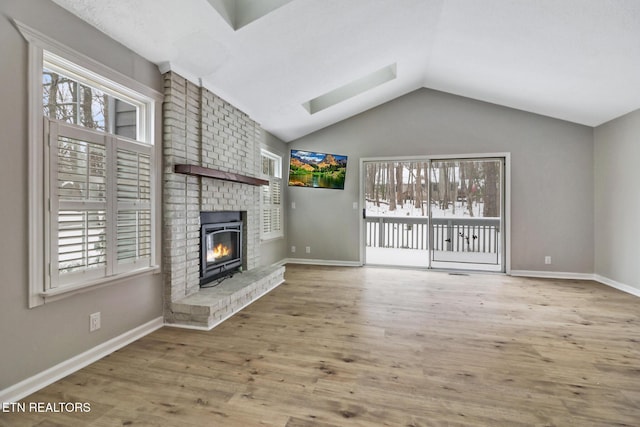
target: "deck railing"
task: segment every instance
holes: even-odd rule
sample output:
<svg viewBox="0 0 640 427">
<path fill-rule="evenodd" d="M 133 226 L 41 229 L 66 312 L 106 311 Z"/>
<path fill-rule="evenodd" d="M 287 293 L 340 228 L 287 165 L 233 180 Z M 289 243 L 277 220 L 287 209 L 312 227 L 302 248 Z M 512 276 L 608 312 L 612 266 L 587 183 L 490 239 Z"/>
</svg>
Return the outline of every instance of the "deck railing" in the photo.
<svg viewBox="0 0 640 427">
<path fill-rule="evenodd" d="M 485 253 L 497 253 L 499 249 L 500 235 L 500 218 L 475 218 L 453 217 L 451 218 L 432 218 L 433 232 L 433 250 L 438 251 L 468 252 Z M 366 245 L 370 247 L 393 248 L 429 250 L 429 221 L 427 217 L 406 217 L 366 216 Z"/>
</svg>

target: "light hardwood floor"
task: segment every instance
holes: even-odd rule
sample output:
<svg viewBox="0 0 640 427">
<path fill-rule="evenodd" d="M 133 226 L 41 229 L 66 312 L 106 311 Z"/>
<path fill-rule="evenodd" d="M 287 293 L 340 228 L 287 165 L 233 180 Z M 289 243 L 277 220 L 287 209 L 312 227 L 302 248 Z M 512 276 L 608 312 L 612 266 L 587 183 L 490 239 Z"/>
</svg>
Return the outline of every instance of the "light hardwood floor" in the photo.
<svg viewBox="0 0 640 427">
<path fill-rule="evenodd" d="M 342 268 L 288 265 L 284 284 L 210 332 L 202 332 L 165 327 L 25 399 L 36 402 L 91 402 L 90 414 L 0 414 L 0 424 L 7 426 L 284 426 L 288 427 L 373 426 L 531 426 L 573 426 L 640 425 L 640 299 L 590 281 L 530 279 L 478 274 L 464 276 L 433 272 L 371 268 Z"/>
</svg>

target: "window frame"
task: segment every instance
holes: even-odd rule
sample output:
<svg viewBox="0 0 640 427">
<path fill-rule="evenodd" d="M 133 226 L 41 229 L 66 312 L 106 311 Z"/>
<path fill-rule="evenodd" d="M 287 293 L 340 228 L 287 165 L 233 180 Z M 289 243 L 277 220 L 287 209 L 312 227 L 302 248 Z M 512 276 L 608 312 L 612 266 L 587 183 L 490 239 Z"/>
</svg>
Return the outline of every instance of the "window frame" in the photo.
<svg viewBox="0 0 640 427">
<path fill-rule="evenodd" d="M 283 169 L 283 156 L 274 152 L 267 148 L 263 147 L 261 151 L 260 161 L 261 167 L 260 171 L 264 179 L 269 180 L 269 185 L 261 187 L 260 204 L 260 235 L 261 241 L 265 241 L 283 238 L 284 236 L 283 221 L 284 223 L 283 215 L 284 211 L 282 202 L 283 196 L 283 187 L 282 183 Z M 276 206 L 279 210 L 279 229 L 274 231 L 264 232 L 264 217 L 266 209 L 272 209 Z M 273 205 L 273 203 L 265 204 L 263 195 L 264 187 L 271 187 L 272 181 L 278 180 L 280 187 L 280 203 L 279 205 Z M 274 161 L 274 175 L 264 174 L 262 166 L 263 158 L 265 157 Z"/>
<path fill-rule="evenodd" d="M 122 74 L 70 48 L 19 22 L 14 20 L 15 25 L 28 43 L 28 200 L 29 207 L 28 228 L 29 263 L 29 309 L 92 289 L 117 283 L 129 277 L 147 274 L 154 274 L 160 271 L 160 223 L 161 145 L 156 140 L 157 128 L 160 122 L 162 94 L 129 77 Z M 51 159 L 53 147 L 49 147 L 49 137 L 43 110 L 43 94 L 42 73 L 46 62 L 48 69 L 52 63 L 61 67 L 66 75 L 125 101 L 138 107 L 138 139 L 151 147 L 152 158 L 151 175 L 151 257 L 148 267 L 103 277 L 90 279 L 74 284 L 57 287 L 51 287 L 52 268 L 51 252 L 56 245 L 52 240 L 51 225 L 58 213 L 51 212 Z M 110 138 L 122 138 L 106 132 L 104 136 Z"/>
</svg>

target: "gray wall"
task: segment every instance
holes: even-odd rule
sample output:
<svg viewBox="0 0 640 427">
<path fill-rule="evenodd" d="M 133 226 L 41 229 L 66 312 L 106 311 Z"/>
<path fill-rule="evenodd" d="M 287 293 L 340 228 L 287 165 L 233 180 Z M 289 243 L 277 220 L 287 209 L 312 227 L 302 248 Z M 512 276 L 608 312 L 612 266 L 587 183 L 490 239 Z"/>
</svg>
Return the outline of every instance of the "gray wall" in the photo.
<svg viewBox="0 0 640 427">
<path fill-rule="evenodd" d="M 640 109 L 629 114 L 600 126 L 595 129 L 595 148 L 594 152 L 595 184 L 595 273 L 611 280 L 640 289 L 640 269 L 638 244 L 640 240 L 640 223 L 637 216 L 640 211 L 640 192 L 637 187 L 640 182 Z"/>
<path fill-rule="evenodd" d="M 361 157 L 439 155 L 511 152 L 511 170 L 512 269 L 580 273 L 593 273 L 593 199 L 593 128 L 583 126 L 427 89 L 422 89 L 290 143 L 290 148 L 329 152 L 350 156 L 344 191 L 288 187 L 289 202 L 288 243 L 297 246 L 297 252 L 289 257 L 345 261 L 359 261 L 359 212 L 351 207 L 359 198 L 359 161 Z M 544 255 L 552 256 L 553 265 L 544 265 Z M 311 254 L 304 254 L 304 246 L 312 246 Z M 291 211 L 291 202 L 296 202 L 296 209 Z"/>
<path fill-rule="evenodd" d="M 263 131 L 263 136 L 262 145 L 268 150 L 274 153 L 282 156 L 283 162 L 282 166 L 283 186 L 282 198 L 283 210 L 283 217 L 284 237 L 263 241 L 260 246 L 260 265 L 269 265 L 282 260 L 288 256 L 286 246 L 287 242 L 286 238 L 287 234 L 287 223 L 288 217 L 286 208 L 287 204 L 287 199 L 286 182 L 288 166 L 288 148 L 285 143 L 270 133 Z"/>
<path fill-rule="evenodd" d="M 84 54 L 158 91 L 162 91 L 162 80 L 157 68 L 48 1 L 3 0 L 0 4 L 0 100 L 0 128 L 2 132 L 2 155 L 0 159 L 0 235 L 4 239 L 0 249 L 1 295 L 0 302 L 0 390 L 5 388 L 162 315 L 162 290 L 161 275 L 148 276 L 80 294 L 31 309 L 27 308 L 28 295 L 27 194 L 28 190 L 27 161 L 27 44 L 10 20 L 15 19 Z M 97 311 L 102 312 L 102 327 L 99 331 L 88 334 L 89 314 Z"/>
</svg>

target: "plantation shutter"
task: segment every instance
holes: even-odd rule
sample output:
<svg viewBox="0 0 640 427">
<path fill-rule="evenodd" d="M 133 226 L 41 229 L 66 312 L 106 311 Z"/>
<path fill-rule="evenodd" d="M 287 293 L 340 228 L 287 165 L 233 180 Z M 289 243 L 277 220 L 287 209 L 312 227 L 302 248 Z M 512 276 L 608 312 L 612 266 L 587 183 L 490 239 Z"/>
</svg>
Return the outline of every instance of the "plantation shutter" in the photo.
<svg viewBox="0 0 640 427">
<path fill-rule="evenodd" d="M 263 175 L 267 176 L 269 180 L 269 184 L 262 187 L 261 211 L 262 211 L 262 229 L 261 231 L 262 239 L 266 239 L 278 237 L 282 235 L 282 205 L 281 201 L 282 195 L 282 181 L 280 177 L 281 162 L 281 158 L 275 154 L 262 150 L 262 169 Z"/>
<path fill-rule="evenodd" d="M 150 147 L 118 139 L 117 158 L 117 207 L 116 236 L 118 273 L 140 267 L 140 264 L 149 265 L 151 257 L 151 224 L 152 220 L 151 207 L 151 151 Z"/>
<path fill-rule="evenodd" d="M 50 269 L 47 289 L 71 286 L 97 279 L 150 266 L 152 258 L 152 147 L 119 137 L 47 118 L 45 125 L 49 132 L 50 168 L 49 192 L 50 196 Z"/>
<path fill-rule="evenodd" d="M 272 178 L 268 185 L 263 186 L 263 229 L 262 227 L 263 234 L 281 231 L 281 184 L 280 179 Z"/>
<path fill-rule="evenodd" d="M 49 288 L 54 288 L 82 279 L 103 277 L 107 272 L 107 251 L 108 239 L 107 222 L 108 200 L 108 153 L 106 136 L 87 130 L 49 120 L 49 148 L 51 152 L 49 168 L 52 172 L 49 185 L 51 217 L 50 226 L 52 247 L 49 249 L 51 258 Z"/>
</svg>

